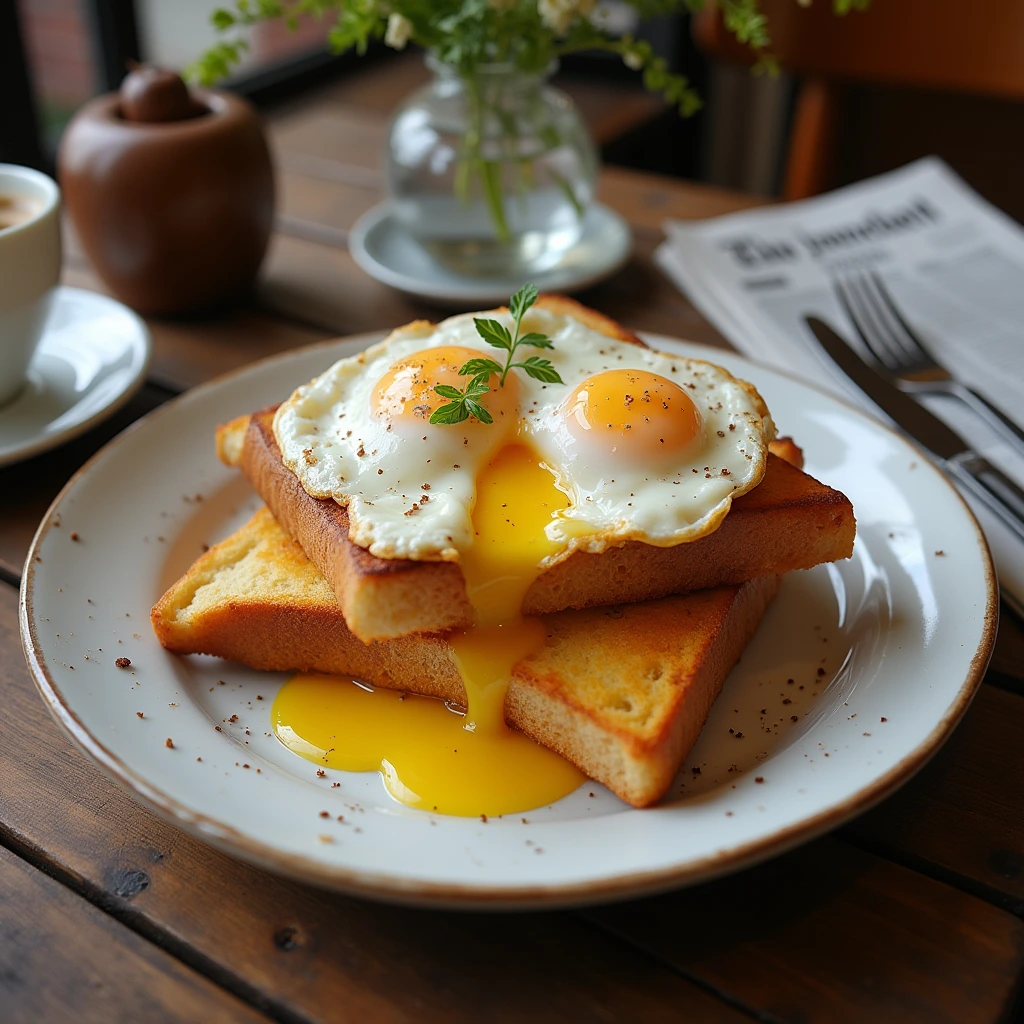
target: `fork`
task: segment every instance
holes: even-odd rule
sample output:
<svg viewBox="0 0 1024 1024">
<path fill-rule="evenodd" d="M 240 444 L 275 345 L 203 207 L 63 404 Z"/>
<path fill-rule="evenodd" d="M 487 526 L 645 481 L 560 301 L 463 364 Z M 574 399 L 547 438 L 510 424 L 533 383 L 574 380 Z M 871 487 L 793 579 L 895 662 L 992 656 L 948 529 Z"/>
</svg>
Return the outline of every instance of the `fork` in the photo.
<svg viewBox="0 0 1024 1024">
<path fill-rule="evenodd" d="M 909 325 L 897 306 L 879 274 L 871 272 L 836 279 L 834 286 L 837 297 L 872 356 L 888 373 L 899 388 L 908 393 L 940 394 L 955 397 L 969 407 L 1020 452 L 1024 455 L 1024 431 L 980 394 L 958 380 L 932 356 L 917 332 Z"/>
</svg>

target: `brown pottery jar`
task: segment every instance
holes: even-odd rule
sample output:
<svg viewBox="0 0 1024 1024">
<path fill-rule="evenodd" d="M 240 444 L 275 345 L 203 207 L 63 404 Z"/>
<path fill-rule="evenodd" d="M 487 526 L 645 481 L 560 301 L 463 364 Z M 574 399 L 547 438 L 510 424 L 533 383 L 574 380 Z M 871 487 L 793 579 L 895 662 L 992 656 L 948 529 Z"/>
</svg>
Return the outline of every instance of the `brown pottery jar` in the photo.
<svg viewBox="0 0 1024 1024">
<path fill-rule="evenodd" d="M 225 304 L 243 294 L 254 279 L 266 249 L 273 220 L 274 186 L 269 152 L 257 113 L 249 103 L 222 90 L 188 90 L 177 74 L 143 66 L 128 74 L 120 92 L 102 96 L 83 106 L 61 139 L 57 171 L 67 207 L 89 261 L 114 295 L 140 312 L 162 314 L 196 312 Z"/>
</svg>

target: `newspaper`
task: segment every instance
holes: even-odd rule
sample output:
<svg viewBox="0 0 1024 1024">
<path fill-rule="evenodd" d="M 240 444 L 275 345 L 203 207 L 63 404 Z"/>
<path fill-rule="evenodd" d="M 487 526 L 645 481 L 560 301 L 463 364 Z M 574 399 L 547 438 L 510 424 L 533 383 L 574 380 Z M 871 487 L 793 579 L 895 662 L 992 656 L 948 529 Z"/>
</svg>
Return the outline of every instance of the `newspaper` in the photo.
<svg viewBox="0 0 1024 1024">
<path fill-rule="evenodd" d="M 738 349 L 758 362 L 784 369 L 847 398 L 884 420 L 884 415 L 834 365 L 807 328 L 803 317 L 810 312 L 832 324 L 851 344 L 862 346 L 834 291 L 835 278 L 855 272 L 878 271 L 898 306 L 941 364 L 1024 427 L 1024 229 L 980 197 L 941 160 L 928 157 L 893 172 L 812 199 L 695 222 L 666 222 L 667 239 L 655 254 L 659 265 Z M 930 396 L 921 400 L 1004 472 L 1024 487 L 1024 459 L 956 398 Z M 1005 596 L 1020 610 L 1024 610 L 1024 546 L 991 512 L 972 501 L 993 552 Z"/>
</svg>

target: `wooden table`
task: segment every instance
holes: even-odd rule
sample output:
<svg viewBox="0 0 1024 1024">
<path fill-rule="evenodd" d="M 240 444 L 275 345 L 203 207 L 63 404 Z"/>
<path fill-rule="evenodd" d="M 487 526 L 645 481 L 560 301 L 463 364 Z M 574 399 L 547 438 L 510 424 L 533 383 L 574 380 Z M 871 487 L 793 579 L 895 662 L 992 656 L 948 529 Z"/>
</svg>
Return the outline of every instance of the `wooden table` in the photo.
<svg viewBox="0 0 1024 1024">
<path fill-rule="evenodd" d="M 185 389 L 265 355 L 338 334 L 385 328 L 435 312 L 379 286 L 357 271 L 343 243 L 354 218 L 378 200 L 385 110 L 380 91 L 345 81 L 270 123 L 279 171 L 281 217 L 257 300 L 242 308 L 200 321 L 151 321 L 155 350 L 149 382 L 125 410 L 75 443 L 0 473 L 0 1021 L 332 1021 L 479 1020 L 996 1022 L 1020 1013 L 1024 936 L 1024 630 L 1004 614 L 992 667 L 970 712 L 947 746 L 915 780 L 874 810 L 830 836 L 731 878 L 647 900 L 577 912 L 466 915 L 399 909 L 333 895 L 262 872 L 216 852 L 138 807 L 73 748 L 45 711 L 25 667 L 16 625 L 17 588 L 30 536 L 50 501 L 74 469 L 119 429 Z M 721 345 L 723 341 L 650 262 L 664 217 L 704 217 L 751 205 L 743 196 L 607 168 L 600 197 L 628 217 L 636 234 L 636 254 L 626 270 L 582 299 L 632 326 Z M 65 282 L 103 290 L 71 243 Z"/>
</svg>

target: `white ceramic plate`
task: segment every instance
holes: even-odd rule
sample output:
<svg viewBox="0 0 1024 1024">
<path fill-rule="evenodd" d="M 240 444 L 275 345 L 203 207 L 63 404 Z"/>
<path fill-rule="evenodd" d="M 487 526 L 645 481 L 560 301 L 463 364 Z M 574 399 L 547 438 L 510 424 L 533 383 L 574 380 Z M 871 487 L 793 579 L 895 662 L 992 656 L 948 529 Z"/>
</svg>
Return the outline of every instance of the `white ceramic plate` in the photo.
<svg viewBox="0 0 1024 1024">
<path fill-rule="evenodd" d="M 354 260 L 367 273 L 384 284 L 444 307 L 477 308 L 504 303 L 524 283 L 522 278 L 484 278 L 461 275 L 440 265 L 408 233 L 392 214 L 389 203 L 380 203 L 359 218 L 349 234 L 349 248 Z M 541 291 L 571 293 L 589 286 L 611 275 L 625 263 L 633 247 L 629 226 L 619 214 L 604 205 L 595 203 L 587 211 L 580 240 L 564 254 L 555 266 L 530 276 Z"/>
<path fill-rule="evenodd" d="M 360 894 L 413 903 L 459 906 L 564 905 L 632 895 L 702 880 L 756 861 L 834 827 L 904 782 L 941 744 L 967 707 L 987 664 L 996 626 L 996 592 L 990 559 L 976 523 L 956 493 L 913 447 L 859 412 L 786 377 L 727 353 L 659 338 L 659 347 L 714 360 L 757 383 L 784 432 L 805 446 L 808 471 L 848 493 L 860 524 L 855 555 L 847 562 L 790 575 L 711 713 L 709 722 L 666 801 L 653 809 L 633 810 L 593 782 L 551 807 L 486 822 L 426 814 L 393 803 L 377 774 L 315 773 L 315 766 L 291 754 L 269 735 L 271 701 L 284 678 L 201 657 L 181 658 L 164 652 L 149 629 L 148 609 L 203 549 L 238 527 L 258 504 L 241 475 L 218 464 L 213 451 L 213 427 L 228 418 L 272 403 L 340 357 L 366 346 L 366 337 L 290 352 L 194 390 L 143 419 L 97 454 L 63 490 L 38 531 L 25 568 L 20 619 L 28 660 L 45 701 L 72 738 L 115 779 L 162 816 L 233 854 L 300 878 Z M 131 669 L 115 668 L 117 657 L 130 657 Z"/>
<path fill-rule="evenodd" d="M 151 344 L 148 329 L 138 316 L 122 304 L 103 295 L 62 285 L 56 292 L 44 335 L 30 366 L 26 386 L 14 400 L 0 408 L 0 466 L 38 454 L 76 437 L 121 407 L 142 384 L 149 361 Z"/>
</svg>

